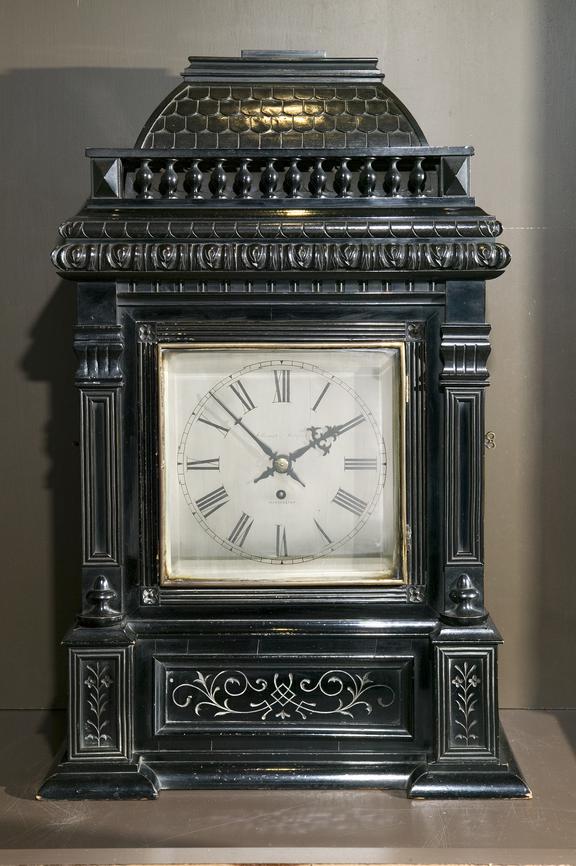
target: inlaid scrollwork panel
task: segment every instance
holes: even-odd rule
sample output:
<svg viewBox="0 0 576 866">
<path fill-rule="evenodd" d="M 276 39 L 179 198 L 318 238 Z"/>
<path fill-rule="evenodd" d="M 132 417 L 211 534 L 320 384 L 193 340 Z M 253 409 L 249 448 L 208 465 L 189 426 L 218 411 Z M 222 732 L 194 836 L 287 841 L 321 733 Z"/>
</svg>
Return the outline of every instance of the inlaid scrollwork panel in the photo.
<svg viewBox="0 0 576 866">
<path fill-rule="evenodd" d="M 283 660 L 282 665 L 245 663 L 237 667 L 223 667 L 200 659 L 195 663 L 156 659 L 156 682 L 159 710 L 157 733 L 192 729 L 254 727 L 301 729 L 311 724 L 317 727 L 331 727 L 343 724 L 347 727 L 376 728 L 402 735 L 407 735 L 411 709 L 411 697 L 407 688 L 407 674 L 412 665 L 412 659 L 401 659 L 378 664 L 366 669 L 342 667 L 304 667 L 300 662 L 290 666 Z"/>
</svg>

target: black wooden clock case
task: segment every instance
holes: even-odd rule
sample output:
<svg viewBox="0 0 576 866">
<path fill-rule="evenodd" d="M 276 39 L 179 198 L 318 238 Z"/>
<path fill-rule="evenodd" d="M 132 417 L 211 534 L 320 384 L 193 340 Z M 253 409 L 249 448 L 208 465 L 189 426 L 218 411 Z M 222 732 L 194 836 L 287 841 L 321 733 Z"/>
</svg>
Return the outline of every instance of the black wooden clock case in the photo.
<svg viewBox="0 0 576 866">
<path fill-rule="evenodd" d="M 306 55 L 269 56 L 256 53 L 237 59 L 192 58 L 181 85 L 153 113 L 133 150 L 90 150 L 93 192 L 82 212 L 62 225 L 53 261 L 61 275 L 78 283 L 77 355 L 82 427 L 82 613 L 65 639 L 69 654 L 69 735 L 66 757 L 45 781 L 38 796 L 53 798 L 154 798 L 165 788 L 262 787 L 382 787 L 403 789 L 410 797 L 525 797 L 530 795 L 499 729 L 496 666 L 500 636 L 485 610 L 483 595 L 483 411 L 490 329 L 485 320 L 485 280 L 499 276 L 510 260 L 496 220 L 477 207 L 469 193 L 470 148 L 430 148 L 411 114 L 384 85 L 375 61 Z M 408 390 L 406 441 L 408 582 L 399 586 L 234 587 L 162 586 L 159 581 L 158 420 L 158 343 L 354 342 L 388 340 L 405 343 Z"/>
</svg>

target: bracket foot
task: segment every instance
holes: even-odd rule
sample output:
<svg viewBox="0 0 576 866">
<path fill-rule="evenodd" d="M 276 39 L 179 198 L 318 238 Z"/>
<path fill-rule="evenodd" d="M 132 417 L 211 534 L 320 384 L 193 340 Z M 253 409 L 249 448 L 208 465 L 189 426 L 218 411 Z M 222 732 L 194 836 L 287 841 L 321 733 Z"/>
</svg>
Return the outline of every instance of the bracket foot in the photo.
<svg viewBox="0 0 576 866">
<path fill-rule="evenodd" d="M 140 766 L 135 764 L 125 764 L 114 766 L 108 764 L 92 762 L 83 763 L 80 767 L 76 762 L 63 762 L 46 778 L 36 795 L 36 799 L 75 800 L 97 800 L 156 799 L 160 789 L 148 770 L 144 776 Z"/>
<path fill-rule="evenodd" d="M 511 798 L 530 799 L 532 794 L 522 775 L 503 732 L 501 730 L 501 762 L 487 763 L 431 763 L 414 771 L 406 789 L 407 797 L 417 799 L 456 799 L 467 798 L 490 799 Z"/>
</svg>

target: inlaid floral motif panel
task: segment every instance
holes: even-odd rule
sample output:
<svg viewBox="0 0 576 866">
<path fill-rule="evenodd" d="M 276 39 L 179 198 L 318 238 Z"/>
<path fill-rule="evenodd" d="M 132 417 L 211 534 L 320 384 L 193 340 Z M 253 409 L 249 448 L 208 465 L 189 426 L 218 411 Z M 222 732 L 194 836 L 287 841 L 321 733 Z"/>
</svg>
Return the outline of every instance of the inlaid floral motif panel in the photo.
<svg viewBox="0 0 576 866">
<path fill-rule="evenodd" d="M 496 751 L 497 733 L 495 725 L 495 647 L 461 649 L 438 647 L 437 654 L 439 687 L 441 700 L 438 715 L 438 727 L 439 757 L 446 759 L 485 759 Z"/>
<path fill-rule="evenodd" d="M 72 731 L 70 741 L 70 756 L 74 758 L 100 759 L 127 756 L 128 740 L 127 702 L 128 650 L 124 648 L 106 650 L 93 648 L 86 648 L 81 650 L 71 650 L 70 669 Z"/>
</svg>

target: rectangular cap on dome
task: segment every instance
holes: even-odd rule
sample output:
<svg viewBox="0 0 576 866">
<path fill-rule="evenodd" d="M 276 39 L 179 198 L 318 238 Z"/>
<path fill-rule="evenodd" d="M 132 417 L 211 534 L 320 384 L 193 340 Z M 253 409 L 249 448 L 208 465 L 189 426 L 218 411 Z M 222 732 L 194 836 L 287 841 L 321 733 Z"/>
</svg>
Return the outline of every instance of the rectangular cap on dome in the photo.
<svg viewBox="0 0 576 866">
<path fill-rule="evenodd" d="M 325 51 L 277 50 L 261 51 L 243 50 L 240 57 L 213 57 L 193 56 L 189 57 L 190 64 L 181 75 L 185 81 L 192 83 L 211 81 L 272 83 L 300 82 L 324 84 L 332 83 L 373 84 L 383 80 L 384 75 L 377 67 L 377 58 L 351 58 L 327 57 Z"/>
</svg>

